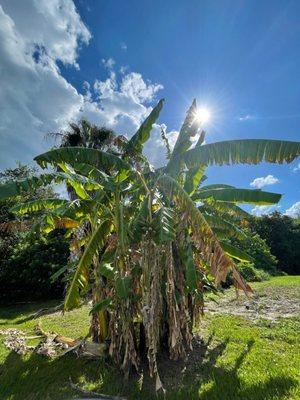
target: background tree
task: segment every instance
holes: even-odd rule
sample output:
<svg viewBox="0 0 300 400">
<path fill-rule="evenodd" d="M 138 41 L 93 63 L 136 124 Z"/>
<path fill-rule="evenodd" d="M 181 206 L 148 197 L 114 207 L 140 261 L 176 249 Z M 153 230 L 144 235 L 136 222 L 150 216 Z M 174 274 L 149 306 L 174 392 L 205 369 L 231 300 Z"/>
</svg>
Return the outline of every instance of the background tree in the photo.
<svg viewBox="0 0 300 400">
<path fill-rule="evenodd" d="M 298 220 L 282 214 L 278 212 L 275 212 L 270 215 L 266 215 L 259 217 L 253 217 L 250 221 L 250 227 L 260 235 L 266 242 L 270 248 L 272 254 L 278 259 L 278 268 L 289 274 L 300 274 L 300 268 L 299 262 L 300 256 L 300 226 Z"/>
<path fill-rule="evenodd" d="M 42 213 L 37 213 L 29 219 L 23 216 L 17 216 L 10 211 L 12 207 L 27 201 L 36 201 L 57 196 L 51 186 L 34 188 L 19 195 L 0 201 L 0 284 L 1 288 L 0 301 L 10 302 L 54 298 L 62 298 L 64 285 L 61 281 L 51 282 L 50 277 L 67 263 L 69 252 L 69 241 L 65 239 L 63 230 L 56 230 L 49 235 L 31 228 L 41 219 Z M 0 173 L 0 180 L 2 184 L 11 182 L 17 179 L 29 179 L 34 177 L 37 171 L 33 168 L 19 164 L 16 168 L 7 169 Z"/>
<path fill-rule="evenodd" d="M 232 237 L 228 239 L 229 242 L 243 251 L 245 251 L 252 259 L 253 266 L 258 269 L 260 269 L 274 275 L 278 271 L 277 266 L 278 262 L 275 256 L 272 254 L 270 249 L 266 242 L 266 240 L 261 238 L 259 234 L 253 230 L 249 228 L 243 228 L 241 229 L 244 234 L 239 237 Z"/>
</svg>

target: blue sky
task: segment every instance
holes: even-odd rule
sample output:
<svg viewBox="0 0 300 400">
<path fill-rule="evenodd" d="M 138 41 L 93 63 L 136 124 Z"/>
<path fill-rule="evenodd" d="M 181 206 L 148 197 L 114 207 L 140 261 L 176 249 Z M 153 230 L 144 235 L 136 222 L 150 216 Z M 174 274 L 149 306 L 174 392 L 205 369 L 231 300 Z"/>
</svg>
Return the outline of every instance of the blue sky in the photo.
<svg viewBox="0 0 300 400">
<path fill-rule="evenodd" d="M 205 128 L 207 132 L 207 142 L 240 138 L 265 138 L 300 140 L 300 55 L 299 51 L 300 29 L 300 1 L 200 1 L 111 1 L 55 0 L 51 2 L 28 0 L 25 6 L 16 0 L 0 0 L 2 19 L 0 34 L 8 41 L 0 49 L 0 70 L 7 85 L 2 90 L 6 105 L 3 109 L 3 117 L 0 124 L 1 167 L 13 166 L 16 159 L 26 162 L 53 143 L 44 141 L 44 132 L 63 128 L 69 120 L 75 120 L 84 114 L 96 123 L 108 125 L 118 132 L 130 136 L 158 99 L 164 97 L 167 101 L 158 123 L 164 123 L 172 141 L 193 98 L 197 98 L 199 104 L 208 108 L 212 118 Z M 279 208 L 283 213 L 294 205 L 291 214 L 300 207 L 300 167 L 300 159 L 289 165 L 271 165 L 224 167 L 208 168 L 209 183 L 221 182 L 247 188 L 257 178 L 265 178 L 255 182 L 264 189 L 284 194 Z M 156 163 L 162 159 L 163 150 L 158 144 L 158 130 L 154 131 L 147 150 Z M 255 209 L 259 214 L 267 209 Z M 14 53 L 10 49 L 17 45 Z"/>
</svg>

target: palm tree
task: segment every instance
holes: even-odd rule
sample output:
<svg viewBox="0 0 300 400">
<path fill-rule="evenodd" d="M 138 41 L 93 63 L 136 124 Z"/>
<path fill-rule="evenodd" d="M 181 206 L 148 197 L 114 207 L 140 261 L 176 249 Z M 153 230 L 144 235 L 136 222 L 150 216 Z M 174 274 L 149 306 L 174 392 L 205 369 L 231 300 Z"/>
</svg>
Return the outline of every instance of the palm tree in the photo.
<svg viewBox="0 0 300 400">
<path fill-rule="evenodd" d="M 124 136 L 120 135 L 116 135 L 113 131 L 105 127 L 100 127 L 96 125 L 91 123 L 85 119 L 81 119 L 78 123 L 70 122 L 68 129 L 58 132 L 51 132 L 47 135 L 60 139 L 60 147 L 81 147 L 94 148 L 104 150 L 108 150 L 112 151 L 118 149 L 122 149 L 124 142 L 127 142 L 127 140 Z"/>
<path fill-rule="evenodd" d="M 98 339 L 108 343 L 110 357 L 128 373 L 132 366 L 138 367 L 140 358 L 146 347 L 151 375 L 156 377 L 156 389 L 162 388 L 155 357 L 161 349 L 166 349 L 171 359 L 183 357 L 192 340 L 192 329 L 199 319 L 203 309 L 203 291 L 223 283 L 228 271 L 232 271 L 236 287 L 248 293 L 252 290 L 237 271 L 234 260 L 250 261 L 248 255 L 221 240 L 225 237 L 242 235 L 238 225 L 248 214 L 236 204 L 242 203 L 259 204 L 273 204 L 279 201 L 280 195 L 259 190 L 240 189 L 226 185 L 204 185 L 206 167 L 210 165 L 225 165 L 239 163 L 256 164 L 262 161 L 277 163 L 290 162 L 300 155 L 300 143 L 274 140 L 237 140 L 203 144 L 206 135 L 202 132 L 195 147 L 191 148 L 191 139 L 200 129 L 200 123 L 195 117 L 197 109 L 195 100 L 188 111 L 173 150 L 165 166 L 154 171 L 142 154 L 143 146 L 149 138 L 153 123 L 157 120 L 163 104 L 161 100 L 131 139 L 123 144 L 119 154 L 90 146 L 62 147 L 37 156 L 35 160 L 43 168 L 48 166 L 59 167 L 61 171 L 43 174 L 33 179 L 0 186 L 0 198 L 18 194 L 29 187 L 58 182 L 67 182 L 76 191 L 78 198 L 74 201 L 52 199 L 27 203 L 14 208 L 15 213 L 27 213 L 44 209 L 49 210 L 44 222 L 44 229 L 53 229 L 59 223 L 69 227 L 71 232 L 80 227 L 84 230 L 79 244 L 75 240 L 74 247 L 84 247 L 84 251 L 73 274 L 64 303 L 65 311 L 80 306 L 82 299 L 91 286 L 95 289 L 92 314 L 97 315 L 99 327 Z M 88 222 L 90 230 L 83 229 Z"/>
</svg>

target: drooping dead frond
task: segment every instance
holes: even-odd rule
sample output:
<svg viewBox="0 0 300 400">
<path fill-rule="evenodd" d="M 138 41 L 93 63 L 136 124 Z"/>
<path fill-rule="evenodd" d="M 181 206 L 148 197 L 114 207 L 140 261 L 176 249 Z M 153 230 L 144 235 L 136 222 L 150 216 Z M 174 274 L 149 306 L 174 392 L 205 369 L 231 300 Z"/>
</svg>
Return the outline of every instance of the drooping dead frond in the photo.
<svg viewBox="0 0 300 400">
<path fill-rule="evenodd" d="M 145 329 L 148 351 L 147 356 L 148 356 L 150 376 L 155 377 L 156 379 L 156 390 L 159 390 L 163 388 L 160 378 L 157 366 L 157 353 L 159 349 L 160 336 L 161 332 L 162 300 L 162 294 L 161 290 L 163 271 L 161 267 L 159 249 L 152 240 L 146 240 L 142 246 L 142 259 L 141 261 L 143 269 L 142 282 L 142 316 Z"/>
<path fill-rule="evenodd" d="M 166 295 L 168 311 L 169 344 L 170 358 L 176 360 L 185 356 L 185 351 L 181 329 L 180 318 L 180 310 L 179 305 L 176 299 L 176 290 L 175 286 L 176 282 L 176 275 L 174 265 L 173 253 L 172 248 L 172 243 L 165 245 L 166 261 L 167 274 L 166 285 Z"/>
<path fill-rule="evenodd" d="M 186 214 L 192 230 L 192 238 L 201 255 L 205 261 L 210 267 L 215 279 L 216 285 L 218 285 L 222 282 L 224 282 L 229 271 L 235 269 L 235 264 L 231 259 L 223 250 L 217 238 L 212 231 L 209 225 L 202 214 L 198 209 L 187 193 L 183 189 L 174 179 L 166 175 L 159 178 L 159 184 L 163 190 L 165 190 L 175 201 L 182 213 Z M 249 286 L 245 284 L 243 280 L 236 271 L 236 280 L 245 293 L 249 292 Z"/>
</svg>

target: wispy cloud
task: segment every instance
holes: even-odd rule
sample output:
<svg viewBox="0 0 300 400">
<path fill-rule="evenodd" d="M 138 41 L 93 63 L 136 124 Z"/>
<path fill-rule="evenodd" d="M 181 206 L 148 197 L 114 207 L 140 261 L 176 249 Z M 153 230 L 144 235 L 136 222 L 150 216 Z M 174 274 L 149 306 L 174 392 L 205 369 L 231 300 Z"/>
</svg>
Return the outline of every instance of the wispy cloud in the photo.
<svg viewBox="0 0 300 400">
<path fill-rule="evenodd" d="M 125 74 L 129 69 L 130 68 L 126 65 L 124 65 L 126 66 L 122 65 L 119 70 L 119 71 L 121 74 Z"/>
<path fill-rule="evenodd" d="M 299 201 L 295 203 L 289 208 L 285 211 L 285 215 L 289 216 L 293 218 L 295 218 L 300 217 L 300 201 Z"/>
<path fill-rule="evenodd" d="M 250 186 L 260 189 L 261 188 L 268 185 L 272 185 L 279 182 L 278 178 L 277 178 L 272 175 L 268 175 L 265 177 L 259 177 L 254 179 L 250 184 Z"/>
<path fill-rule="evenodd" d="M 300 118 L 300 114 L 289 114 L 281 115 L 283 114 L 271 115 L 260 115 L 248 114 L 245 114 L 238 116 L 237 119 L 242 122 L 253 120 L 277 120 L 292 119 L 296 119 Z"/>
<path fill-rule="evenodd" d="M 269 205 L 271 206 L 265 205 L 261 205 L 263 206 L 255 206 L 251 211 L 252 214 L 256 216 L 266 215 L 271 213 L 277 210 L 279 210 L 280 206 L 276 205 Z"/>
<path fill-rule="evenodd" d="M 115 64 L 115 60 L 114 59 L 110 57 L 111 58 L 105 59 L 103 58 L 101 61 L 105 68 L 109 69 L 109 70 L 113 68 Z"/>
<path fill-rule="evenodd" d="M 241 121 L 247 121 L 252 120 L 256 118 L 254 115 L 248 114 L 244 114 L 246 115 L 242 115 L 238 117 L 238 120 Z"/>
</svg>

